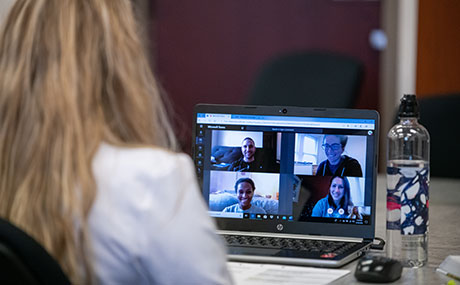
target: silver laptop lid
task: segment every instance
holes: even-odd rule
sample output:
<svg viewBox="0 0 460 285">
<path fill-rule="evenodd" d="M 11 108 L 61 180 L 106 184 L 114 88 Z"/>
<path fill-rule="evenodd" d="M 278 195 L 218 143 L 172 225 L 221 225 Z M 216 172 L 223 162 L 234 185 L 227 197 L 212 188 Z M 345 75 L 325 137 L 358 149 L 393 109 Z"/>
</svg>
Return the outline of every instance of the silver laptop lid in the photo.
<svg viewBox="0 0 460 285">
<path fill-rule="evenodd" d="M 221 230 L 350 237 L 373 238 L 375 231 L 375 208 L 379 117 L 376 111 L 364 110 L 263 106 L 204 105 L 195 106 L 194 122 L 193 155 L 203 196 L 209 206 L 209 214 L 215 218 Z"/>
</svg>

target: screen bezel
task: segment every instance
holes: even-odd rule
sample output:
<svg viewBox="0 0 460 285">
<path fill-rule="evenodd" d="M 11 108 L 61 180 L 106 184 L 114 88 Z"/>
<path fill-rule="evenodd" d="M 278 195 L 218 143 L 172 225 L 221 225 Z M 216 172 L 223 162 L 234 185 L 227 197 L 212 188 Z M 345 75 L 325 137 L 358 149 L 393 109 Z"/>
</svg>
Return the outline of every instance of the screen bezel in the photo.
<svg viewBox="0 0 460 285">
<path fill-rule="evenodd" d="M 326 223 L 302 221 L 264 220 L 240 219 L 215 217 L 219 230 L 277 233 L 291 234 L 334 236 L 351 237 L 369 239 L 374 238 L 375 234 L 376 200 L 376 189 L 379 135 L 379 115 L 377 111 L 373 110 L 351 109 L 321 108 L 314 108 L 279 106 L 223 105 L 209 104 L 197 104 L 194 109 L 194 117 L 192 141 L 192 155 L 196 166 L 197 158 L 196 144 L 197 140 L 197 113 L 231 114 L 252 115 L 310 117 L 326 118 L 365 119 L 373 120 L 375 123 L 373 148 L 375 153 L 370 157 L 366 157 L 367 161 L 372 164 L 372 173 L 365 175 L 373 180 L 371 181 L 372 189 L 372 203 L 370 225 L 339 224 L 335 223 Z"/>
</svg>

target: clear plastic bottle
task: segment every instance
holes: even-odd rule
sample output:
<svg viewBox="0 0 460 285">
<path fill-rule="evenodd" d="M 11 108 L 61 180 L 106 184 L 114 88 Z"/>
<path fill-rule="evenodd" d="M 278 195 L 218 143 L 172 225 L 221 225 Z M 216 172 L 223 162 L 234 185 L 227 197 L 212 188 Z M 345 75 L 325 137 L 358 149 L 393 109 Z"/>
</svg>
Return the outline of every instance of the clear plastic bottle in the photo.
<svg viewBox="0 0 460 285">
<path fill-rule="evenodd" d="M 430 137 L 426 129 L 418 123 L 419 113 L 415 95 L 403 95 L 398 113 L 400 122 L 391 128 L 387 137 L 387 252 L 388 256 L 399 260 L 407 267 L 420 267 L 426 264 L 428 257 L 428 224 L 429 156 Z"/>
</svg>

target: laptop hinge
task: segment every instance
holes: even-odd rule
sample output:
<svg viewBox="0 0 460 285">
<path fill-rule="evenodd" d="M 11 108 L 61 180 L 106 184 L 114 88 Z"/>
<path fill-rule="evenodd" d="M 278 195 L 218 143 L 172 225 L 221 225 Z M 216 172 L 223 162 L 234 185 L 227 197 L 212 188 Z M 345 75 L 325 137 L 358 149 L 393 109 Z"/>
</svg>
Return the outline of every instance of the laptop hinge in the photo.
<svg viewBox="0 0 460 285">
<path fill-rule="evenodd" d="M 232 231 L 228 231 L 218 230 L 217 233 L 223 235 L 235 235 L 254 236 L 269 237 L 288 238 L 301 239 L 324 240 L 336 241 L 357 242 L 362 242 L 365 240 L 362 238 L 347 237 L 329 236 L 314 235 L 292 234 L 273 233 L 259 232 L 254 232 Z"/>
</svg>

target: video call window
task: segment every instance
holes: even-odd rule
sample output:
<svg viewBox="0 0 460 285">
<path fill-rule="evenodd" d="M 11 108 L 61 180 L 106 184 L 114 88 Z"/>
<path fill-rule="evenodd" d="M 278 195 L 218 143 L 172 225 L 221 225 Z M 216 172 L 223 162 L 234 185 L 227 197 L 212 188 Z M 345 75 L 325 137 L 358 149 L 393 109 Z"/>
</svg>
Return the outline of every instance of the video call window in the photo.
<svg viewBox="0 0 460 285">
<path fill-rule="evenodd" d="M 277 214 L 279 202 L 279 174 L 265 173 L 237 172 L 221 171 L 210 171 L 210 178 L 209 210 L 220 216 L 232 217 L 242 213 L 269 214 Z"/>
<path fill-rule="evenodd" d="M 280 150 L 279 145 L 280 135 L 276 132 L 247 131 L 221 130 L 212 132 L 211 153 L 210 161 L 211 163 L 211 170 L 236 171 L 249 172 L 268 172 L 275 173 L 279 172 L 279 164 Z"/>
<path fill-rule="evenodd" d="M 254 125 L 215 125 L 221 116 L 217 116 L 210 127 L 204 126 L 206 136 L 205 143 L 211 149 L 200 156 L 203 167 L 203 191 L 209 206 L 210 214 L 215 217 L 234 218 L 265 219 L 266 216 L 285 217 L 293 221 L 342 223 L 369 224 L 371 215 L 370 196 L 366 194 L 369 188 L 369 177 L 366 177 L 366 150 L 371 142 L 372 131 L 346 128 L 333 128 L 329 125 L 325 128 L 296 128 L 270 127 L 257 120 Z M 226 123 L 241 118 L 225 116 L 222 120 Z"/>
<path fill-rule="evenodd" d="M 300 175 L 299 178 L 301 182 L 299 202 L 294 204 L 294 211 L 298 213 L 298 220 L 302 221 L 313 220 L 310 218 L 334 218 L 357 219 L 361 220 L 370 216 L 370 207 L 365 205 L 364 200 L 365 191 L 364 178 L 356 177 L 322 176 L 316 176 Z"/>
<path fill-rule="evenodd" d="M 295 139 L 294 174 L 305 175 L 330 176 L 335 174 L 341 176 L 349 176 L 364 177 L 365 173 L 366 153 L 362 150 L 366 149 L 367 136 L 360 136 L 336 134 L 315 134 L 297 133 Z"/>
</svg>

